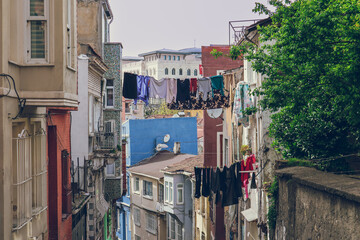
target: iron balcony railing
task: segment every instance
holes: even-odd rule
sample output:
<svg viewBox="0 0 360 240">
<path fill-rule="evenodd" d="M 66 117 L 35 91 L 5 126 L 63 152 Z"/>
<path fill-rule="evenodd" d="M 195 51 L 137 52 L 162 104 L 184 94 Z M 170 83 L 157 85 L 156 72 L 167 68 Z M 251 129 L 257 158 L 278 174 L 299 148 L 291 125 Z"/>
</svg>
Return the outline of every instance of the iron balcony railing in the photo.
<svg viewBox="0 0 360 240">
<path fill-rule="evenodd" d="M 96 139 L 96 143 L 97 149 L 114 149 L 116 146 L 116 133 L 114 132 L 97 132 L 96 134 L 95 132 Z"/>
</svg>

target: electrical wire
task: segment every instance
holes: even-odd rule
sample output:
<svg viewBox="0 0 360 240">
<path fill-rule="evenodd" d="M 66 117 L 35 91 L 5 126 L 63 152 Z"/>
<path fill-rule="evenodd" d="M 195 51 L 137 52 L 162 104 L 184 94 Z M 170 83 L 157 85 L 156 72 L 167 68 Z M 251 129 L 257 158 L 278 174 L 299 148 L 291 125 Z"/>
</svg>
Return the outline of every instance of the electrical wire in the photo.
<svg viewBox="0 0 360 240">
<path fill-rule="evenodd" d="M 0 76 L 6 77 L 4 78 L 7 80 L 9 88 L 8 92 L 5 94 L 0 96 L 0 98 L 4 97 L 9 95 L 11 91 L 11 84 L 9 79 L 8 76 L 3 76 L 1 73 Z"/>
<path fill-rule="evenodd" d="M 15 80 L 14 79 L 11 75 L 7 74 L 0 74 L 0 76 L 7 77 L 5 78 L 10 78 L 12 81 L 14 86 L 14 90 L 16 94 L 19 104 L 20 109 L 19 110 L 18 114 L 14 117 L 11 119 L 13 120 L 17 119 L 22 113 L 25 107 L 26 101 L 26 99 L 24 98 L 20 98 L 20 97 L 16 88 Z M 6 96 L 8 96 L 7 94 Z M 9 85 L 10 87 L 10 84 Z M 10 91 L 9 92 L 10 94 Z"/>
</svg>

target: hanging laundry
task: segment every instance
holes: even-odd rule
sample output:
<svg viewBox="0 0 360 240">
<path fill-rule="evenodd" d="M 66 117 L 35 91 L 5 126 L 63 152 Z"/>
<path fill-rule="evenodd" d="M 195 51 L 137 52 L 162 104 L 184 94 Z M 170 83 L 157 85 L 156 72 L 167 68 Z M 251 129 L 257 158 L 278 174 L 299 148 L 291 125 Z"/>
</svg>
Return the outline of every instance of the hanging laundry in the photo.
<svg viewBox="0 0 360 240">
<path fill-rule="evenodd" d="M 256 181 L 256 177 L 254 172 L 252 175 L 252 178 L 250 188 L 252 189 L 256 189 L 257 188 Z"/>
<path fill-rule="evenodd" d="M 241 166 L 240 162 L 237 162 L 236 165 L 236 189 L 237 197 L 241 197 L 243 196 L 242 189 L 242 183 L 241 174 L 242 176 L 241 170 Z"/>
<path fill-rule="evenodd" d="M 190 83 L 189 79 L 182 80 L 178 79 L 177 80 L 177 89 L 176 102 L 179 102 L 184 103 L 189 100 L 190 100 Z"/>
<path fill-rule="evenodd" d="M 209 176 L 210 172 L 209 171 L 208 172 L 209 168 L 203 168 L 202 171 L 202 196 L 207 197 L 208 197 L 210 193 Z"/>
<path fill-rule="evenodd" d="M 152 98 L 158 98 L 165 99 L 167 94 L 167 79 L 163 78 L 159 80 L 157 80 L 152 77 L 150 79 L 150 90 L 149 97 Z"/>
<path fill-rule="evenodd" d="M 216 93 L 221 93 L 219 94 L 224 95 L 224 87 L 223 76 L 221 75 L 216 75 L 218 76 L 214 76 L 210 77 L 211 81 L 212 95 L 214 95 Z"/>
<path fill-rule="evenodd" d="M 220 173 L 221 175 L 220 170 L 218 167 L 215 172 L 213 172 L 212 180 L 211 185 L 211 189 L 213 193 L 215 196 L 215 203 L 217 204 L 220 199 Z"/>
<path fill-rule="evenodd" d="M 198 79 L 197 83 L 198 85 L 197 98 L 199 98 L 201 94 L 202 95 L 202 99 L 207 101 L 208 95 L 211 91 L 211 82 L 210 78 L 200 78 L 202 79 Z"/>
<path fill-rule="evenodd" d="M 225 167 L 223 170 L 225 173 L 225 184 L 223 194 L 222 203 L 222 207 L 233 205 L 238 203 L 238 195 L 235 186 L 236 181 L 236 177 L 235 173 L 236 165 L 234 164 L 233 163 L 230 167 L 230 168 Z"/>
<path fill-rule="evenodd" d="M 195 193 L 194 197 L 196 198 L 200 198 L 201 194 L 201 176 L 202 168 L 198 168 L 196 167 L 194 168 L 195 176 Z"/>
<path fill-rule="evenodd" d="M 195 96 L 197 92 L 197 78 L 191 78 L 190 81 L 190 94 Z"/>
<path fill-rule="evenodd" d="M 138 92 L 137 85 L 137 75 L 135 74 L 125 72 L 124 74 L 123 89 L 123 96 L 128 99 L 135 99 L 138 97 L 137 92 Z"/>
<path fill-rule="evenodd" d="M 171 79 L 167 79 L 167 87 L 166 102 L 169 104 L 176 101 L 177 93 L 177 80 L 172 78 Z"/>
<path fill-rule="evenodd" d="M 150 77 L 148 76 L 144 76 L 140 75 L 138 76 L 137 77 L 137 92 L 138 96 L 137 99 L 134 100 L 134 104 L 136 105 L 138 100 L 142 100 L 146 105 L 148 105 L 149 93 L 149 83 Z"/>
</svg>

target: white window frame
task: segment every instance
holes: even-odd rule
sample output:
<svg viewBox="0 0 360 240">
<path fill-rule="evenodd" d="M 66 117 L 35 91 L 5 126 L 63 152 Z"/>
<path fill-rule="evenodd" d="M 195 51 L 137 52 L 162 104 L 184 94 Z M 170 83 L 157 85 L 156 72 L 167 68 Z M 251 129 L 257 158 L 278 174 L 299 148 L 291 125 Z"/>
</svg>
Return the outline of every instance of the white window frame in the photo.
<svg viewBox="0 0 360 240">
<path fill-rule="evenodd" d="M 31 64 L 48 64 L 49 62 L 49 29 L 49 0 L 44 0 L 44 16 L 30 16 L 30 0 L 26 0 L 25 5 L 26 15 L 25 13 L 26 19 L 26 34 L 25 38 L 24 38 L 26 42 L 25 47 L 26 45 L 25 54 L 26 58 L 25 59 L 26 63 Z M 45 58 L 31 58 L 31 22 L 34 21 L 44 21 L 45 23 L 45 31 L 44 35 L 45 39 L 44 38 L 45 44 Z"/>
<path fill-rule="evenodd" d="M 17 230 L 21 228 L 27 224 L 31 220 L 32 216 L 32 175 L 31 171 L 32 169 L 32 156 L 31 137 L 28 130 L 25 127 L 18 135 L 17 137 L 12 138 L 12 147 L 13 151 L 12 156 L 13 175 L 12 182 L 12 209 L 17 209 L 12 213 L 13 219 L 12 224 L 13 230 Z"/>
<path fill-rule="evenodd" d="M 171 203 L 172 205 L 173 201 L 173 194 L 174 196 L 173 191 L 173 183 L 171 182 L 169 182 L 169 203 Z"/>
<path fill-rule="evenodd" d="M 133 208 L 134 212 L 133 213 L 133 217 L 134 223 L 135 225 L 140 227 L 141 225 L 141 216 L 140 209 L 138 208 Z"/>
<path fill-rule="evenodd" d="M 167 181 L 165 181 L 165 189 L 164 193 L 165 195 L 164 200 L 167 204 L 169 201 L 169 182 Z"/>
<path fill-rule="evenodd" d="M 106 165 L 106 176 L 109 177 L 115 177 L 115 173 L 116 171 L 115 167 L 115 163 L 111 163 L 113 164 Z M 112 172 L 108 172 L 110 171 L 112 170 Z"/>
<path fill-rule="evenodd" d="M 223 164 L 229 166 L 230 166 L 229 161 L 230 161 L 229 156 L 230 158 L 229 154 L 230 156 L 229 147 L 229 139 L 223 136 Z"/>
<path fill-rule="evenodd" d="M 113 79 L 109 79 L 107 80 L 112 80 L 113 82 L 113 86 L 107 86 L 107 82 L 106 80 L 105 93 L 105 108 L 114 108 L 115 102 L 115 95 L 114 88 L 115 80 Z M 113 93 L 112 98 L 112 103 L 114 104 L 110 105 L 108 103 L 108 90 L 109 90 L 112 89 Z"/>
<path fill-rule="evenodd" d="M 140 178 L 139 177 L 135 177 L 134 180 L 134 193 L 140 194 Z"/>
<path fill-rule="evenodd" d="M 151 233 L 153 234 L 157 234 L 157 220 L 155 215 L 148 213 L 146 213 L 146 230 Z"/>
<path fill-rule="evenodd" d="M 180 204 L 178 205 L 184 204 L 184 184 L 182 183 L 178 183 L 177 186 L 177 204 Z M 181 196 L 181 200 L 183 201 L 179 201 L 179 197 Z M 181 193 L 178 192 L 181 190 Z"/>
<path fill-rule="evenodd" d="M 150 199 L 154 198 L 153 197 L 153 183 L 150 181 L 143 180 L 143 197 Z M 152 184 L 151 185 L 151 195 L 147 194 L 146 185 L 148 183 Z"/>
<path fill-rule="evenodd" d="M 72 41 L 72 21 L 73 17 L 72 8 L 73 0 L 67 0 L 67 66 L 71 68 L 73 67 L 73 63 L 72 50 L 73 46 Z"/>
<path fill-rule="evenodd" d="M 182 226 L 179 221 L 176 221 L 176 228 L 175 226 L 176 232 L 176 239 L 178 240 L 182 240 L 183 238 L 183 233 Z"/>
</svg>

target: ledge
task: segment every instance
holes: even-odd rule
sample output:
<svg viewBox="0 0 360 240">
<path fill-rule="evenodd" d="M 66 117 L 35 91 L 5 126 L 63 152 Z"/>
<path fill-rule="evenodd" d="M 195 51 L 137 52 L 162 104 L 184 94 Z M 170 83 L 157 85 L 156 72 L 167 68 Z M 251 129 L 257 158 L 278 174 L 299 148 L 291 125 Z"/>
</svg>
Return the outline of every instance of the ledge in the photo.
<svg viewBox="0 0 360 240">
<path fill-rule="evenodd" d="M 304 167 L 291 167 L 275 171 L 275 175 L 281 178 L 291 179 L 302 185 L 306 186 L 325 192 L 353 201 L 360 203 L 360 180 L 346 175 L 338 175 L 331 173 L 323 172 L 312 168 Z"/>
</svg>

